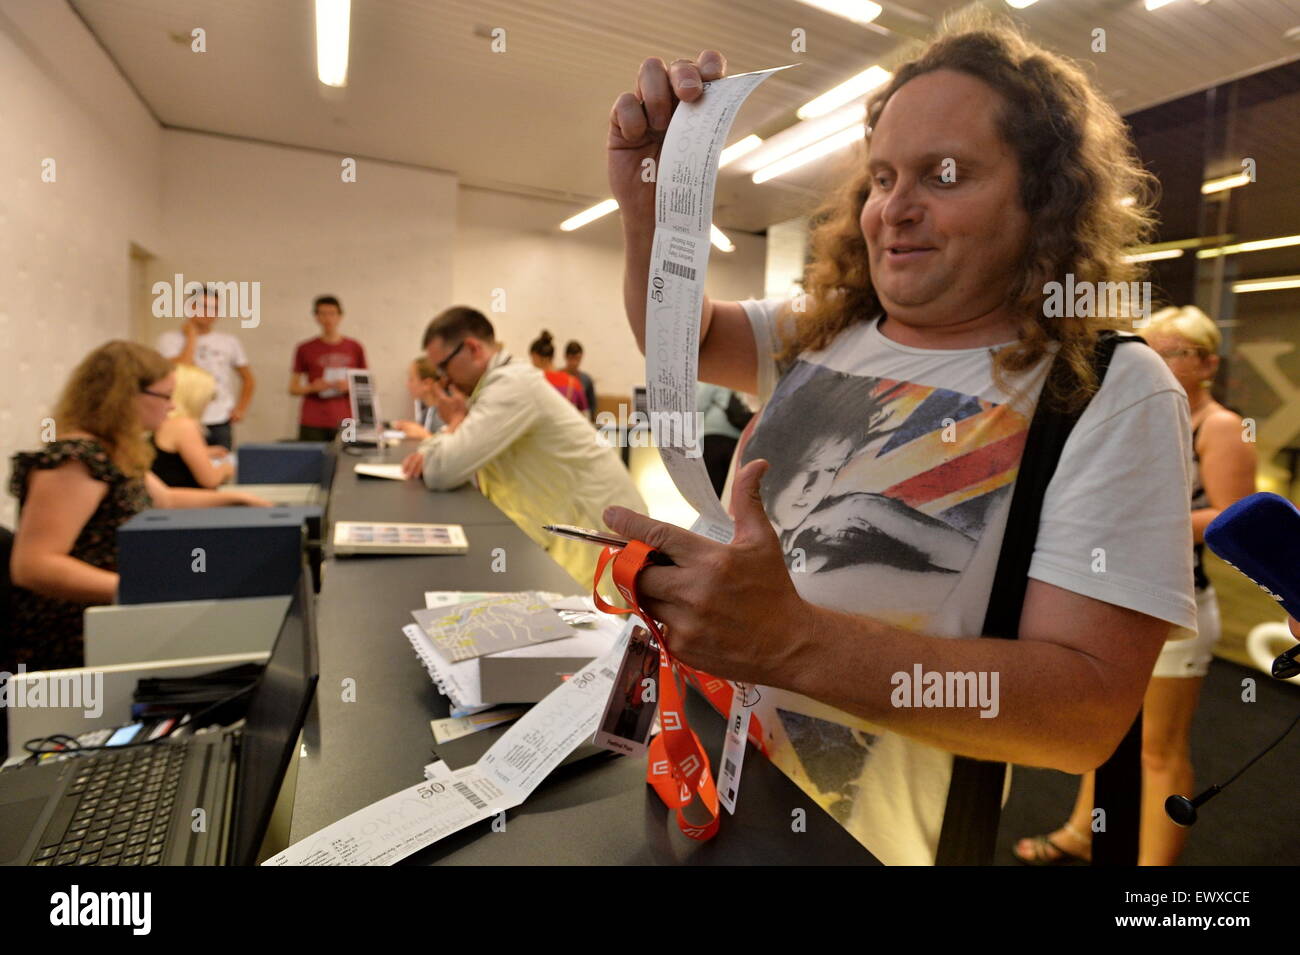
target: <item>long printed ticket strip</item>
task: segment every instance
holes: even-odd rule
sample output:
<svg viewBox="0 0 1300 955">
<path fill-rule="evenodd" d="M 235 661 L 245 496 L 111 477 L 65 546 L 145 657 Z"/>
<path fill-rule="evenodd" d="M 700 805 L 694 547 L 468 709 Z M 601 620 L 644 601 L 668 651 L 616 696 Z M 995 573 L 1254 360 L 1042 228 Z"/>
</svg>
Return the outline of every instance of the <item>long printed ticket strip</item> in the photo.
<svg viewBox="0 0 1300 955">
<path fill-rule="evenodd" d="M 714 490 L 703 460 L 696 402 L 700 321 L 711 241 L 713 203 L 718 164 L 736 114 L 748 96 L 771 75 L 787 66 L 704 82 L 701 98 L 677 106 L 663 142 L 656 183 L 656 224 L 648 278 L 646 312 L 646 351 L 647 406 L 658 435 L 660 456 L 677 489 L 700 516 L 690 530 L 723 543 L 732 541 L 734 525 Z M 647 779 L 668 807 L 677 809 L 681 831 L 696 839 L 709 839 L 717 832 L 717 802 L 734 814 L 750 721 L 745 691 L 673 661 L 667 642 L 635 602 L 635 577 L 640 568 L 631 564 L 626 553 L 614 564 L 615 582 L 660 645 L 658 686 L 663 732 L 651 742 Z M 685 721 L 673 674 L 679 671 L 702 690 L 714 706 L 729 716 L 717 787 L 711 780 L 707 754 Z M 638 752 L 635 742 L 602 731 L 595 742 L 619 752 Z M 631 712 L 628 702 L 611 699 L 606 718 L 614 711 Z M 612 549 L 608 549 L 593 584 L 594 592 Z M 696 820 L 688 819 L 683 807 L 695 801 Z M 601 609 L 614 609 L 594 595 Z M 631 645 L 623 669 L 631 665 Z M 708 818 L 698 822 L 701 806 Z"/>
<path fill-rule="evenodd" d="M 646 350 L 647 406 L 652 422 L 659 421 L 659 451 L 664 464 L 677 489 L 701 518 L 692 530 L 727 544 L 732 539 L 733 523 L 713 489 L 702 456 L 702 436 L 697 425 L 696 385 L 698 378 L 699 330 L 711 240 L 713 202 L 719 161 L 736 114 L 748 96 L 772 74 L 791 67 L 786 66 L 704 82 L 702 95 L 693 103 L 680 103 L 674 111 L 660 154 L 656 186 L 656 222 L 648 280 L 646 311 Z"/>
<path fill-rule="evenodd" d="M 444 771 L 337 821 L 262 863 L 268 866 L 388 866 L 466 827 L 522 803 L 556 766 L 594 733 L 614 681 L 615 672 L 627 643 L 630 624 L 610 651 L 570 678 L 518 720 L 476 763 L 447 776 Z"/>
<path fill-rule="evenodd" d="M 480 776 L 466 774 L 458 778 L 429 780 L 403 790 L 346 817 L 294 845 L 263 863 L 267 866 L 373 866 L 389 865 L 449 835 L 518 803 L 512 797 Z"/>
</svg>

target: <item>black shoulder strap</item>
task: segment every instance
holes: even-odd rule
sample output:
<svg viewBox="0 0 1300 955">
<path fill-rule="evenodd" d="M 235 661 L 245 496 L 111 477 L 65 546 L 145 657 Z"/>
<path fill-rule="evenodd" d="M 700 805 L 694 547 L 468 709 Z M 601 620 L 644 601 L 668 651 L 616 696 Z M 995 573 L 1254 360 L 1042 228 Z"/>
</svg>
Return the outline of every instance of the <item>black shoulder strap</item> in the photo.
<svg viewBox="0 0 1300 955">
<path fill-rule="evenodd" d="M 1020 463 L 982 632 L 984 637 L 1016 640 L 1045 494 L 1068 437 L 1085 408 L 1068 413 L 1049 407 L 1049 402 L 1040 400 L 1033 416 Z M 1007 764 L 955 756 L 936 858 L 937 865 L 992 865 L 994 856 Z M 1099 383 L 1103 381 L 1116 345 L 1142 338 L 1107 331 L 1100 334 L 1094 355 L 1094 366 Z M 1067 365 L 1059 359 L 1053 361 L 1045 388 L 1067 386 L 1073 376 Z M 1106 776 L 1107 806 L 1120 809 L 1114 800 L 1113 783 L 1126 784 L 1112 773 Z M 1115 826 L 1123 812 L 1108 812 L 1108 827 Z M 1097 793 L 1101 801 L 1103 774 L 1099 769 Z M 1140 756 L 1140 713 L 1137 726 Z M 1120 833 L 1111 828 L 1112 841 Z M 1136 864 L 1136 837 L 1132 862 Z M 1127 752 L 1123 745 L 1116 753 Z"/>
</svg>

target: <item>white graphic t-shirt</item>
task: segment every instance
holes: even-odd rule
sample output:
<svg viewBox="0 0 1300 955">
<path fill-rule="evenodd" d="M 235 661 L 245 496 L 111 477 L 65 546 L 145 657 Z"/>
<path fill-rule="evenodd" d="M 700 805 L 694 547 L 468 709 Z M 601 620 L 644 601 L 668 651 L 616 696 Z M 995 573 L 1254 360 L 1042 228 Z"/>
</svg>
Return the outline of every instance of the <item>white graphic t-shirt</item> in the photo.
<svg viewBox="0 0 1300 955">
<path fill-rule="evenodd" d="M 247 366 L 249 362 L 238 338 L 228 333 L 213 331 L 196 337 L 194 364 L 212 374 L 216 383 L 214 396 L 204 410 L 201 421 L 205 425 L 221 424 L 229 420 L 236 404 L 239 392 L 238 377 L 233 369 Z M 159 335 L 157 350 L 167 358 L 174 358 L 183 352 L 186 337 L 182 331 L 170 330 Z"/>
<path fill-rule="evenodd" d="M 771 463 L 763 481 L 763 503 L 781 542 L 797 591 L 812 603 L 940 637 L 976 638 L 982 630 L 1019 460 L 1049 359 L 1011 382 L 1012 395 L 999 388 L 992 377 L 992 349 L 931 350 L 900 345 L 882 335 L 878 318 L 851 326 L 823 351 L 806 352 L 778 378 L 776 322 L 784 301 L 742 302 L 755 333 L 763 410 L 741 444 L 735 467 L 761 456 Z M 1029 577 L 1195 631 L 1190 529 L 1190 435 L 1186 395 L 1154 351 L 1136 343 L 1118 346 L 1104 383 L 1074 428 L 1048 489 Z M 933 864 L 941 827 L 953 755 L 797 694 L 762 686 L 756 708 L 769 758 L 885 864 Z"/>
</svg>

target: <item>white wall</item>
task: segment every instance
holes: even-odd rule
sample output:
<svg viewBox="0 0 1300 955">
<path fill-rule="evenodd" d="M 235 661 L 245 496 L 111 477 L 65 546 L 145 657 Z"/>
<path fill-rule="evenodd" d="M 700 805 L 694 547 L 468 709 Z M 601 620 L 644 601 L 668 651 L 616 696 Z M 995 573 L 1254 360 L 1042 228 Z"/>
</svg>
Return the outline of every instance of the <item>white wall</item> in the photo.
<svg viewBox="0 0 1300 955">
<path fill-rule="evenodd" d="M 795 287 L 802 287 L 809 241 L 809 217 L 801 217 L 773 224 L 768 228 L 766 258 L 765 295 L 769 297 L 788 297 Z"/>
<path fill-rule="evenodd" d="M 130 337 L 130 243 L 152 248 L 159 242 L 160 128 L 68 6 L 39 0 L 7 0 L 0 10 L 0 193 L 0 474 L 0 523 L 13 526 L 17 501 L 7 493 L 11 454 L 40 445 L 41 419 L 50 413 L 69 372 L 86 352 L 109 339 Z M 42 160 L 54 159 L 55 182 L 42 182 Z"/>
<path fill-rule="evenodd" d="M 392 164 L 359 162 L 355 182 L 343 182 L 341 156 L 247 142 L 218 136 L 168 130 L 163 135 L 162 201 L 166 227 L 162 253 L 145 268 L 149 284 L 183 274 L 186 280 L 260 282 L 259 325 L 244 329 L 236 319 L 220 318 L 217 327 L 235 334 L 243 343 L 258 383 L 248 418 L 236 428 L 236 441 L 263 441 L 296 436 L 300 401 L 287 393 L 294 346 L 320 332 L 310 313 L 313 298 L 321 293 L 337 295 L 346 310 L 342 333 L 361 341 L 379 382 L 381 407 L 386 417 L 410 416 L 405 383 L 408 361 L 418 353 L 421 332 L 430 315 L 450 302 L 457 191 L 456 177 Z M 163 329 L 180 326 L 180 319 L 157 319 L 147 340 L 152 342 Z"/>
<path fill-rule="evenodd" d="M 644 363 L 624 316 L 622 301 L 623 256 L 621 227 L 615 213 L 572 233 L 559 232 L 558 223 L 579 210 L 573 205 L 463 187 L 460 192 L 453 291 L 455 303 L 476 307 L 490 318 L 508 349 L 526 359 L 528 346 L 545 327 L 555 338 L 559 355 L 569 338 L 580 340 L 585 352 L 583 369 L 594 378 L 598 394 L 630 396 L 633 385 L 644 383 Z M 729 234 L 737 248 L 731 254 L 712 249 L 706 293 L 722 300 L 763 296 L 765 239 L 743 233 Z M 493 289 L 505 289 L 506 312 L 492 312 Z"/>
</svg>

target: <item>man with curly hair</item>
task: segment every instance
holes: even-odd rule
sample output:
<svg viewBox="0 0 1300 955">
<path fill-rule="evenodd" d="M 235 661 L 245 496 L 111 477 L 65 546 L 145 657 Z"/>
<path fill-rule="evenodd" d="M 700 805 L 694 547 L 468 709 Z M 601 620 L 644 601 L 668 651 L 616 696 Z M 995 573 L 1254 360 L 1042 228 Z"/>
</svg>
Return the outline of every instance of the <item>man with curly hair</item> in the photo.
<svg viewBox="0 0 1300 955">
<path fill-rule="evenodd" d="M 679 660 L 721 677 L 763 686 L 760 709 L 768 756 L 886 864 L 933 864 L 955 755 L 1082 773 L 1103 764 L 1132 724 L 1162 644 L 1172 631 L 1196 628 L 1190 556 L 1188 408 L 1182 389 L 1156 354 L 1137 344 L 1118 349 L 1100 388 L 1090 362 L 1099 332 L 1134 316 L 1044 307 L 1050 283 L 1131 282 L 1141 275 L 1122 255 L 1152 229 L 1152 186 L 1120 119 L 1078 67 L 997 22 L 946 30 L 868 101 L 867 142 L 817 221 L 804 301 L 705 302 L 700 324 L 700 377 L 766 401 L 738 454 L 730 501 L 737 531 L 726 546 L 618 507 L 605 512 L 610 528 L 667 552 L 677 566 L 645 569 L 638 586 Z M 645 60 L 634 91 L 622 94 L 611 109 L 608 159 L 626 242 L 625 309 L 642 349 L 655 194 L 638 176 L 643 158 L 656 158 L 676 102 L 696 100 L 727 69 L 721 53 L 706 50 L 695 60 Z M 1039 401 L 1082 412 L 1047 489 L 1016 641 L 980 638 L 1029 422 Z M 995 707 L 979 707 L 895 692 L 913 674 L 984 674 L 1001 695 Z M 1054 358 L 1072 373 L 1044 387 Z"/>
</svg>

